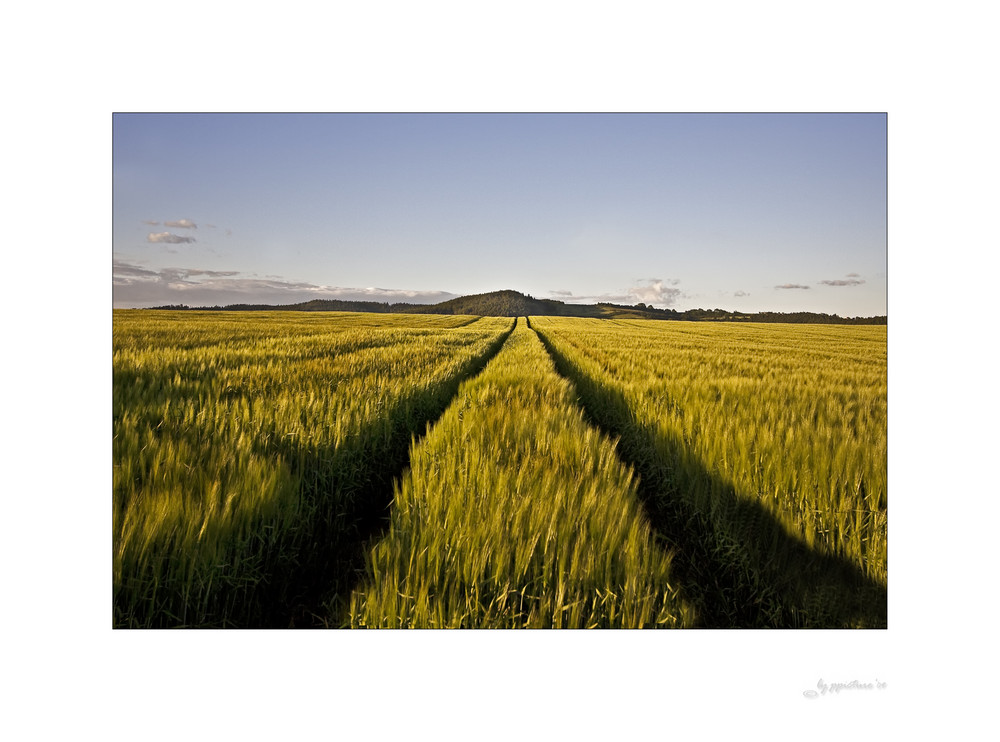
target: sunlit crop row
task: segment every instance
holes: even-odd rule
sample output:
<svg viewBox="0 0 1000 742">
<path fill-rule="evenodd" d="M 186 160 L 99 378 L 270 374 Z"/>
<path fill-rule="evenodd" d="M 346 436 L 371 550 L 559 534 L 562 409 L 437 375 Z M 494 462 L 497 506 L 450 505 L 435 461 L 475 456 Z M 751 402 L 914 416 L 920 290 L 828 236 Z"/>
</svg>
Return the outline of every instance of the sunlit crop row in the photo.
<svg viewBox="0 0 1000 742">
<path fill-rule="evenodd" d="M 351 601 L 351 625 L 358 627 L 671 627 L 691 625 L 695 618 L 672 582 L 669 555 L 653 538 L 635 490 L 632 472 L 617 458 L 611 440 L 586 423 L 568 382 L 557 374 L 537 335 L 521 319 L 511 338 L 480 375 L 464 383 L 454 401 L 428 435 L 411 449 L 410 466 L 396 490 L 389 532 L 372 550 L 365 577 Z"/>
<path fill-rule="evenodd" d="M 357 314 L 146 312 L 115 311 L 113 338 L 113 573 L 115 626 L 250 625 L 271 621 L 297 599 L 305 571 L 328 581 L 335 573 L 330 566 L 358 536 L 358 522 L 375 487 L 390 489 L 394 466 L 401 469 L 410 437 L 443 410 L 461 380 L 492 353 L 512 323 L 505 319 L 417 316 L 391 318 Z"/>
</svg>

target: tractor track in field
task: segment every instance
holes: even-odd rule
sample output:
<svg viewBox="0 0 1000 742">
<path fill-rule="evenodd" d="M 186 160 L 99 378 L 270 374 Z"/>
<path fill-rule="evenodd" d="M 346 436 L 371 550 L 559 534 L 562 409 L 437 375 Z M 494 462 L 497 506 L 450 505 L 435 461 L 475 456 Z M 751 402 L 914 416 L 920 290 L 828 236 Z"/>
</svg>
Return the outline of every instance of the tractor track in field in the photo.
<svg viewBox="0 0 1000 742">
<path fill-rule="evenodd" d="M 738 506 L 748 529 L 735 537 L 725 534 L 684 502 L 677 492 L 686 485 L 659 457 L 663 442 L 652 429 L 637 422 L 624 397 L 609 384 L 585 377 L 525 316 L 526 326 L 534 331 L 551 358 L 558 373 L 572 385 L 586 420 L 614 441 L 618 458 L 635 471 L 638 492 L 658 544 L 673 555 L 671 568 L 681 597 L 696 608 L 699 628 L 792 628 L 810 624 L 809 602 L 818 599 L 846 604 L 845 613 L 866 625 L 886 626 L 886 588 L 867 580 L 854 565 L 841 558 L 812 550 L 792 537 L 762 506 L 741 501 Z M 273 612 L 266 617 L 267 627 L 310 628 L 347 627 L 350 596 L 364 577 L 367 553 L 387 532 L 395 485 L 410 464 L 411 441 L 416 446 L 454 401 L 463 382 L 476 377 L 500 352 L 518 324 L 516 320 L 466 372 L 449 383 L 450 394 L 380 461 L 370 463 L 367 484 L 353 500 L 356 506 L 342 517 L 353 523 L 351 539 L 327 539 L 323 532 L 317 533 L 315 544 L 323 544 L 310 563 L 277 581 Z M 779 570 L 740 550 L 740 538 L 776 543 L 789 557 Z M 732 486 L 720 481 L 715 483 L 730 505 L 738 500 Z M 711 479 L 717 475 L 706 469 L 698 475 Z M 803 584 L 816 586 L 810 593 L 800 590 Z"/>
</svg>

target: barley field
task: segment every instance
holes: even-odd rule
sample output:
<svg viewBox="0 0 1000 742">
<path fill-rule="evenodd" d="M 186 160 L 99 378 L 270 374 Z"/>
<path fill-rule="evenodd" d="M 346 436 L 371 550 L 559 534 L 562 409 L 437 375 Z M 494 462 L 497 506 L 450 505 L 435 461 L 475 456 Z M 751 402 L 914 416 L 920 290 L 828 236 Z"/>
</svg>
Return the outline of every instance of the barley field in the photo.
<svg viewBox="0 0 1000 742">
<path fill-rule="evenodd" d="M 886 328 L 868 326 L 740 324 L 543 317 L 518 318 L 325 312 L 220 312 L 115 310 L 113 317 L 113 626 L 120 627 L 267 627 L 866 628 L 887 626 Z"/>
<path fill-rule="evenodd" d="M 683 519 L 688 533 L 697 529 L 701 546 L 732 568 L 743 598 L 716 607 L 760 626 L 884 626 L 887 567 L 886 327 L 740 325 L 703 323 L 663 323 L 641 320 L 607 322 L 539 317 L 532 320 L 563 371 L 577 386 L 588 413 L 621 439 L 620 450 L 644 475 L 651 507 L 664 518 Z M 677 530 L 667 522 L 664 533 Z"/>
<path fill-rule="evenodd" d="M 612 628 L 673 627 L 692 625 L 693 617 L 671 584 L 670 555 L 656 544 L 636 493 L 632 472 L 618 459 L 608 438 L 585 422 L 568 381 L 559 376 L 538 337 L 522 320 L 512 336 L 479 376 L 463 384 L 455 400 L 425 439 L 411 450 L 410 466 L 396 490 L 389 533 L 372 550 L 364 584 L 353 593 L 351 626 L 515 628 L 519 627 Z"/>
<path fill-rule="evenodd" d="M 378 498 L 402 467 L 411 436 L 443 411 L 461 379 L 479 368 L 513 325 L 509 319 L 416 316 L 393 320 L 347 313 L 332 319 L 303 313 L 119 312 L 114 314 L 113 397 L 113 581 L 116 626 L 215 626 L 288 625 L 296 606 L 314 603 L 319 593 L 346 593 L 344 567 L 362 538 L 365 525 L 389 505 Z"/>
</svg>

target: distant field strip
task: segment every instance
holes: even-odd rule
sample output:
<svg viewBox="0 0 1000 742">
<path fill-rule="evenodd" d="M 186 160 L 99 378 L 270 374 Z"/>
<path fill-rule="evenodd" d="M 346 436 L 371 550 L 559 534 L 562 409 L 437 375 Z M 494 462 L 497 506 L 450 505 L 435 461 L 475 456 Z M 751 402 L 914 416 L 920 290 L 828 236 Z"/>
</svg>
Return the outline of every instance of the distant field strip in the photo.
<svg viewBox="0 0 1000 742">
<path fill-rule="evenodd" d="M 715 595 L 706 567 L 688 562 L 684 580 L 701 580 L 702 586 L 689 584 L 702 607 L 711 605 L 718 626 L 728 621 L 761 626 L 885 626 L 886 620 L 887 536 L 886 441 L 886 327 L 738 325 L 621 321 L 613 326 L 598 320 L 538 317 L 530 320 L 552 353 L 561 372 L 573 381 L 589 416 L 608 433 L 620 437 L 619 451 L 657 491 L 647 495 L 648 505 L 668 542 L 684 541 L 729 572 Z"/>
<path fill-rule="evenodd" d="M 480 374 L 461 385 L 458 395 L 426 437 L 411 448 L 409 468 L 396 488 L 389 530 L 371 551 L 366 573 L 351 599 L 351 627 L 684 627 L 697 622 L 691 608 L 679 596 L 671 572 L 670 556 L 655 541 L 637 495 L 632 472 L 617 458 L 612 442 L 585 421 L 568 382 L 558 375 L 536 334 L 520 319 L 513 334 Z"/>
<path fill-rule="evenodd" d="M 368 523 L 383 516 L 394 480 L 405 464 L 408 445 L 447 406 L 462 380 L 480 369 L 502 343 L 513 324 L 511 319 L 452 316 L 262 312 L 248 313 L 115 311 L 113 317 L 113 593 L 115 626 L 242 626 L 287 625 L 295 606 L 306 609 L 350 594 L 352 562 L 359 555 Z"/>
</svg>

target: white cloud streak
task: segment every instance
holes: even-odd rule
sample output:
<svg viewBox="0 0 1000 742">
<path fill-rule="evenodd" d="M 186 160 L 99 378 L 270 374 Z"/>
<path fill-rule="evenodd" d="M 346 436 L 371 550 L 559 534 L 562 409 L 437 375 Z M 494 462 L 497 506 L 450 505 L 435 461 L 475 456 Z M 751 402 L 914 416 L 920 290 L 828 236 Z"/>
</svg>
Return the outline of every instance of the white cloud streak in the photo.
<svg viewBox="0 0 1000 742">
<path fill-rule="evenodd" d="M 197 225 L 193 222 L 187 219 L 183 219 L 175 221 L 165 221 L 163 226 L 174 228 L 197 229 Z"/>
<path fill-rule="evenodd" d="M 163 232 L 159 233 L 148 233 L 147 242 L 152 243 L 167 243 L 172 244 L 191 243 L 196 242 L 195 238 L 176 235 L 169 232 Z"/>
<path fill-rule="evenodd" d="M 850 279 L 823 280 L 818 283 L 825 285 L 838 287 L 847 286 L 854 286 L 864 284 L 866 281 L 855 278 L 848 278 Z"/>
</svg>

